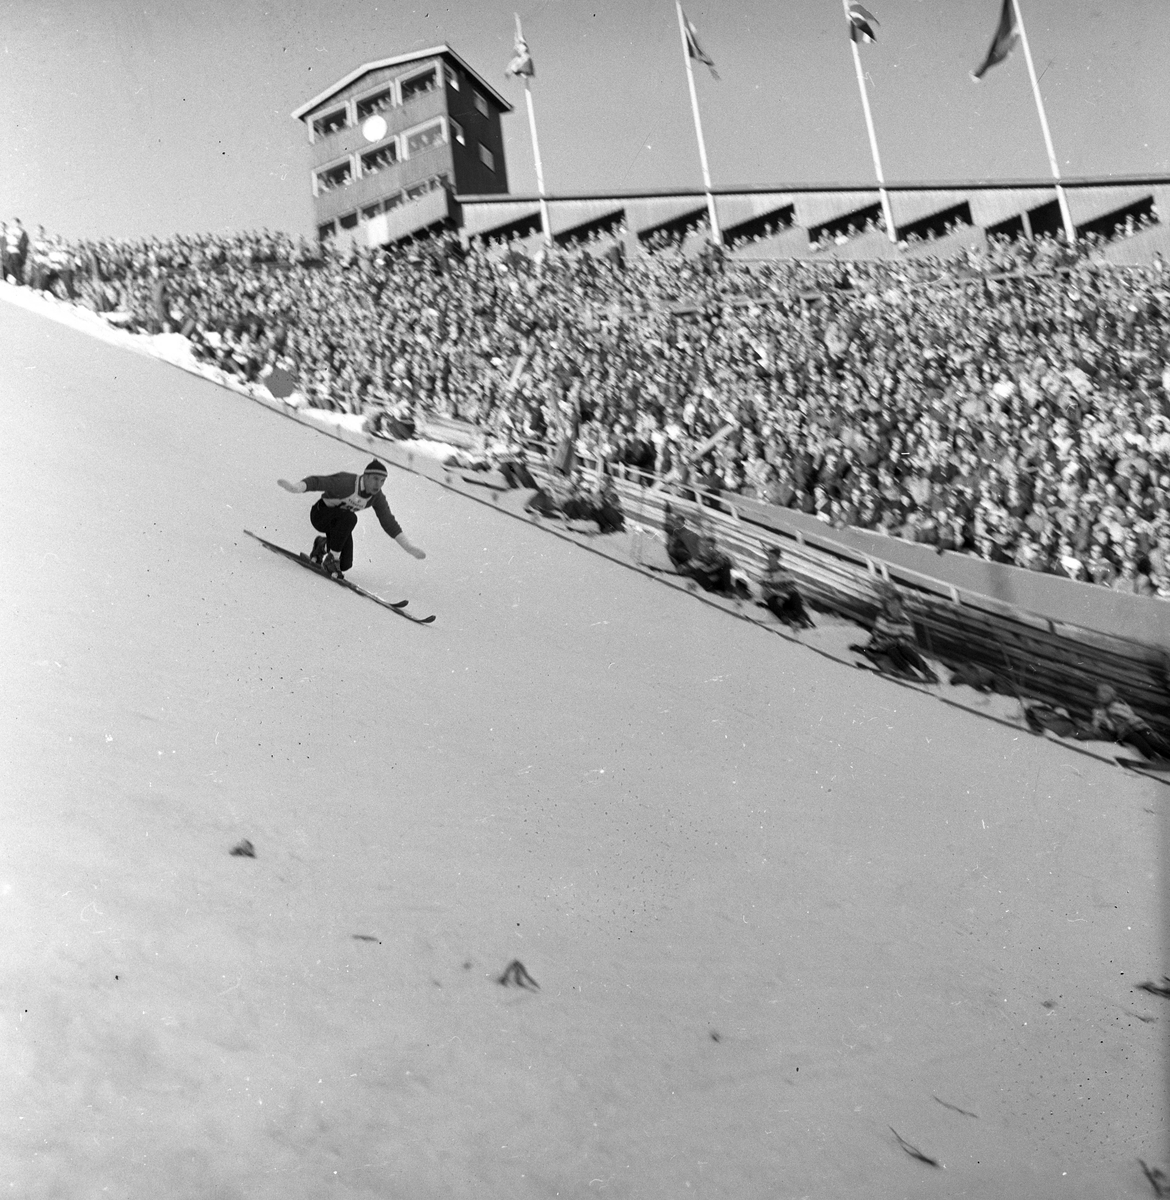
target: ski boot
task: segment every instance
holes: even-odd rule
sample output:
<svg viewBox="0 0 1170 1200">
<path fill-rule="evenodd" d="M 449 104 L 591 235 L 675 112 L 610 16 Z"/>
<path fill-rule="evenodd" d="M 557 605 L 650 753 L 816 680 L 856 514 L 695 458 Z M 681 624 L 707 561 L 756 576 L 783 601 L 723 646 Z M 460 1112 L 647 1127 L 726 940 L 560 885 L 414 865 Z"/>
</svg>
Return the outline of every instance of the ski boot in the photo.
<svg viewBox="0 0 1170 1200">
<path fill-rule="evenodd" d="M 338 557 L 333 552 L 327 552 L 321 564 L 322 570 L 327 574 L 335 577 L 339 579 L 343 576 Z"/>
<path fill-rule="evenodd" d="M 321 567 L 327 548 L 327 538 L 323 535 L 316 538 L 309 556 L 310 561 L 316 565 Z"/>
</svg>

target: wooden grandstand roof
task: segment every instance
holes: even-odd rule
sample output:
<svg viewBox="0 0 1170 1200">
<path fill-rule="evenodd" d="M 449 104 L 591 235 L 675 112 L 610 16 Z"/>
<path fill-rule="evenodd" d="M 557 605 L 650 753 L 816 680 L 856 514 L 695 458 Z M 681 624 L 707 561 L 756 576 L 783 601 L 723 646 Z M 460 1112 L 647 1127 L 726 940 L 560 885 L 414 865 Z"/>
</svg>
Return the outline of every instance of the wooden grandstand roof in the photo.
<svg viewBox="0 0 1170 1200">
<path fill-rule="evenodd" d="M 452 59 L 488 93 L 504 112 L 513 112 L 513 106 L 457 53 L 447 43 L 438 46 L 388 58 L 376 60 L 363 64 L 332 84 L 322 92 L 290 113 L 293 119 L 302 120 L 311 112 L 327 102 L 335 95 L 366 74 L 375 70 L 402 65 L 415 61 L 442 56 Z"/>
</svg>

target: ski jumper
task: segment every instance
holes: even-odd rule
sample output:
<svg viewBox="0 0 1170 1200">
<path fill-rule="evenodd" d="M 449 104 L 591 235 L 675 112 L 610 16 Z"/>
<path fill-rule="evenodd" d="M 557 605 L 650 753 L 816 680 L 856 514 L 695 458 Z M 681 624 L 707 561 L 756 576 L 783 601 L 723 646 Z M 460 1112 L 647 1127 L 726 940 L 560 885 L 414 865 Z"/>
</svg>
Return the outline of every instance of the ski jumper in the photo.
<svg viewBox="0 0 1170 1200">
<path fill-rule="evenodd" d="M 373 510 L 385 532 L 392 538 L 398 537 L 403 531 L 393 514 L 381 489 L 368 496 L 359 491 L 361 475 L 350 472 L 340 472 L 329 475 L 311 475 L 303 479 L 306 491 L 323 493 L 310 510 L 310 519 L 313 527 L 326 536 L 329 551 L 339 556 L 341 571 L 348 571 L 353 564 L 353 541 L 352 534 L 357 522 L 357 513 L 368 507 Z"/>
</svg>

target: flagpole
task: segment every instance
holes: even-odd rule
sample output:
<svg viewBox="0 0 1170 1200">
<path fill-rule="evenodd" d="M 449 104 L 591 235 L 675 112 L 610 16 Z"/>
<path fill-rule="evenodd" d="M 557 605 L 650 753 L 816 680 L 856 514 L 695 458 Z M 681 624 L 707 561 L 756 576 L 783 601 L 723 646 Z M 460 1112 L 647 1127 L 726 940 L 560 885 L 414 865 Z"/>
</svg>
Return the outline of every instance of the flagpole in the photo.
<svg viewBox="0 0 1170 1200">
<path fill-rule="evenodd" d="M 1066 237 L 1071 246 L 1076 240 L 1076 232 L 1064 187 L 1061 182 L 1058 162 L 1050 133 L 1023 19 L 1019 0 L 1012 0 L 1025 58 L 1048 156 L 1051 171 L 1055 181 L 1055 188 Z"/>
<path fill-rule="evenodd" d="M 542 165 L 537 134 L 533 101 L 530 88 L 531 78 L 534 72 L 533 64 L 524 39 L 519 14 L 515 12 L 515 55 L 505 74 L 513 74 L 523 79 L 537 182 L 543 240 L 546 245 L 552 245 L 552 234 Z"/>
<path fill-rule="evenodd" d="M 676 0 L 684 62 L 686 68 L 694 123 L 707 202 L 712 241 L 717 245 L 722 245 L 722 236 L 719 226 L 701 123 L 685 24 L 685 20 L 680 0 Z"/>
<path fill-rule="evenodd" d="M 851 37 L 850 43 L 864 114 L 875 172 L 879 187 L 879 192 L 883 215 L 889 240 L 896 245 L 897 238 L 888 191 L 884 185 L 884 177 L 861 62 L 856 40 Z M 849 0 L 842 0 L 847 22 L 851 26 L 849 7 Z"/>
<path fill-rule="evenodd" d="M 528 77 L 524 76 L 524 85 L 537 181 L 543 236 L 546 244 L 552 244 L 552 235 L 542 165 L 537 136 L 533 102 Z"/>
</svg>

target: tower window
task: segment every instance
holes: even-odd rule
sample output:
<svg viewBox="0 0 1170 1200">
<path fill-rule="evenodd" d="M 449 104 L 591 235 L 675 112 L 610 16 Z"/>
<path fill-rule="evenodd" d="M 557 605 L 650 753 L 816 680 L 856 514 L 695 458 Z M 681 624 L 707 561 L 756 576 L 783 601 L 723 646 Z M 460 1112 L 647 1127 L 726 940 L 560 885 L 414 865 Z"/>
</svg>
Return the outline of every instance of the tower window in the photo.
<svg viewBox="0 0 1170 1200">
<path fill-rule="evenodd" d="M 385 168 L 394 164 L 398 161 L 398 149 L 396 141 L 393 140 L 361 155 L 361 170 L 363 176 L 373 174 Z"/>
<path fill-rule="evenodd" d="M 394 102 L 394 92 L 392 86 L 362 99 L 357 102 L 356 107 L 357 120 L 359 124 L 370 116 L 381 112 L 393 106 Z"/>
<path fill-rule="evenodd" d="M 348 123 L 347 110 L 343 107 L 313 120 L 313 129 L 315 137 L 323 137 L 328 136 L 346 127 Z"/>
<path fill-rule="evenodd" d="M 410 100 L 434 90 L 437 86 L 437 73 L 433 67 L 425 71 L 401 82 L 401 99 L 404 104 Z"/>
<path fill-rule="evenodd" d="M 403 193 L 399 192 L 374 204 L 363 209 L 361 215 L 363 221 L 367 222 L 384 212 L 389 212 L 404 203 Z"/>
<path fill-rule="evenodd" d="M 479 91 L 474 91 L 474 104 L 477 110 L 485 117 L 489 116 L 489 107 L 486 99 Z"/>
<path fill-rule="evenodd" d="M 490 171 L 495 172 L 495 162 L 494 155 L 490 149 L 480 143 L 478 147 L 479 155 L 481 161 Z"/>
<path fill-rule="evenodd" d="M 446 140 L 442 121 L 436 121 L 406 135 L 407 156 L 409 157 L 428 149 L 433 146 L 441 144 Z"/>
<path fill-rule="evenodd" d="M 407 189 L 405 195 L 407 200 L 415 200 L 432 192 L 442 190 L 450 185 L 449 177 L 444 173 L 427 179 L 416 185 Z"/>
<path fill-rule="evenodd" d="M 450 123 L 451 132 L 452 136 L 457 143 L 464 146 L 466 143 L 463 127 L 456 121 L 452 119 Z"/>
<path fill-rule="evenodd" d="M 315 194 L 319 195 L 348 185 L 352 182 L 353 174 L 351 161 L 347 160 L 334 166 L 317 172 L 314 177 L 315 185 Z"/>
</svg>

